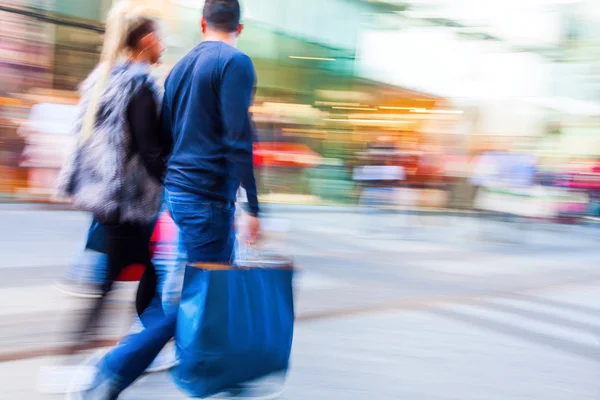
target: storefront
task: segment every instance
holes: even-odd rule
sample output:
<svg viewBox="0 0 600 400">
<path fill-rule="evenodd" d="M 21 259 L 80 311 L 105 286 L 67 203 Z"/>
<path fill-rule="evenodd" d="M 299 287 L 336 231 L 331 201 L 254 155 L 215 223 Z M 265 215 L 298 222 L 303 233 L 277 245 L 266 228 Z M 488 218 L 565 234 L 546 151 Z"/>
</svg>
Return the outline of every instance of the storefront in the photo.
<svg viewBox="0 0 600 400">
<path fill-rule="evenodd" d="M 348 168 L 348 161 L 371 142 L 386 141 L 401 149 L 411 150 L 422 145 L 426 139 L 421 133 L 423 122 L 437 117 L 414 111 L 430 109 L 439 104 L 441 99 L 424 93 L 415 92 L 357 77 L 355 73 L 356 42 L 362 17 L 377 12 L 377 6 L 336 0 L 323 7 L 319 1 L 299 2 L 280 2 L 272 0 L 248 0 L 243 3 L 245 29 L 237 45 L 253 58 L 257 72 L 257 93 L 253 110 L 260 142 L 297 143 L 325 158 L 325 162 L 343 172 Z M 53 6 L 28 12 L 26 18 L 31 24 L 44 27 L 47 55 L 44 66 L 48 79 L 46 84 L 30 82 L 39 94 L 34 98 L 43 102 L 76 102 L 76 87 L 89 73 L 97 62 L 101 48 L 104 15 L 112 2 L 107 0 L 99 1 L 57 0 Z M 139 3 L 158 10 L 164 21 L 164 34 L 167 50 L 157 75 L 164 77 L 175 62 L 202 40 L 199 24 L 201 12 L 200 3 L 170 0 L 152 0 Z M 307 164 L 296 169 L 286 164 L 282 175 L 271 183 L 261 186 L 263 192 L 295 192 L 306 195 L 311 192 L 306 172 Z M 45 99 L 40 96 L 40 88 L 52 88 L 63 92 L 44 92 Z M 21 98 L 33 98 L 23 94 L 32 88 L 17 90 Z M 332 17 L 344 13 L 346 20 Z"/>
<path fill-rule="evenodd" d="M 11 93 L 19 93 L 37 87 L 47 87 L 51 86 L 52 73 L 51 69 L 52 61 L 52 28 L 50 24 L 42 23 L 23 14 L 5 11 L 9 10 L 26 11 L 25 7 L 30 5 L 31 1 L 23 0 L 11 0 L 4 3 L 0 11 L 0 96 L 7 96 Z"/>
</svg>

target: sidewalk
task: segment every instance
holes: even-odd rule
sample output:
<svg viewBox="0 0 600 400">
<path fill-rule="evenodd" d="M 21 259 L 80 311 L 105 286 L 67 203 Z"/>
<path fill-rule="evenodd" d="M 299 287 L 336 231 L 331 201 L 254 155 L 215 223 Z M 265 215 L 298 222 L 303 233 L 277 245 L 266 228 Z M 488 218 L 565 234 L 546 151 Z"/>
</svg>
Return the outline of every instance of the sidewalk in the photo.
<svg viewBox="0 0 600 400">
<path fill-rule="evenodd" d="M 600 327 L 600 289 L 596 284 L 573 287 L 504 298 L 490 298 L 470 304 L 446 304 L 408 309 L 392 309 L 349 317 L 333 318 L 297 323 L 292 366 L 283 400 L 390 400 L 394 399 L 423 400 L 597 400 L 600 390 L 598 383 L 598 331 Z M 58 400 L 61 396 L 46 396 L 36 393 L 35 384 L 38 368 L 53 361 L 49 359 L 36 359 L 0 364 L 1 399 L 38 400 Z M 168 374 L 147 375 L 123 395 L 122 400 L 161 399 L 186 399 L 172 384 Z"/>
<path fill-rule="evenodd" d="M 477 298 L 495 293 L 507 293 L 575 281 L 591 282 L 600 280 L 597 241 L 583 241 L 575 235 L 539 232 L 525 246 L 510 246 L 482 243 L 470 236 L 477 230 L 467 225 L 468 219 L 456 219 L 454 226 L 443 225 L 453 220 L 431 217 L 432 225 L 423 226 L 418 237 L 397 236 L 385 237 L 363 233 L 365 222 L 361 215 L 286 212 L 279 215 L 290 221 L 291 231 L 285 244 L 276 247 L 277 251 L 292 255 L 300 269 L 297 314 L 299 320 L 316 322 L 329 318 L 370 313 L 406 305 L 422 304 L 435 305 L 461 298 Z M 63 274 L 64 268 L 83 246 L 89 217 L 81 212 L 4 212 L 1 216 L 4 229 L 0 230 L 0 269 L 3 278 L 0 282 L 0 353 L 0 359 L 17 359 L 23 357 L 1 358 L 6 353 L 27 351 L 34 347 L 55 346 L 64 340 L 65 320 L 82 310 L 76 299 L 67 299 L 52 287 L 52 283 Z M 134 296 L 132 290 L 118 293 L 124 301 L 114 303 L 119 313 L 106 335 L 108 339 L 116 338 L 129 327 L 133 313 L 129 307 Z M 403 230 L 405 220 L 400 216 L 384 216 L 367 222 L 385 223 L 392 229 Z"/>
<path fill-rule="evenodd" d="M 53 283 L 40 285 L 0 288 L 0 327 L 0 362 L 35 357 L 41 354 L 60 354 L 69 343 L 69 333 L 82 314 L 87 310 L 93 300 L 72 297 L 58 290 Z M 372 303 L 357 300 L 356 304 L 346 302 L 330 301 L 328 305 L 319 305 L 320 300 L 333 296 L 341 300 L 348 289 L 348 283 L 316 272 L 301 272 L 296 276 L 295 283 L 296 292 L 301 301 L 297 303 L 297 315 L 299 319 L 312 317 L 322 314 L 333 314 L 360 304 L 366 306 Z M 118 283 L 108 299 L 106 314 L 111 316 L 103 319 L 99 335 L 103 342 L 112 342 L 123 336 L 132 325 L 135 313 L 134 302 L 137 283 Z M 371 301 L 382 301 L 393 299 L 388 291 L 387 297 L 378 296 Z"/>
</svg>

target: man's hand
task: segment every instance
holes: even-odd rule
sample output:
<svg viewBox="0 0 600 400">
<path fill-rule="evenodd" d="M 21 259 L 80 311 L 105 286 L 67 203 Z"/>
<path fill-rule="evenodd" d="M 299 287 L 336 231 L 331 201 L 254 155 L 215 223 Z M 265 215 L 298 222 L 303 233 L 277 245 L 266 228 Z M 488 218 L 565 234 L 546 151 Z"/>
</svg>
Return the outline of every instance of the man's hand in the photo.
<svg viewBox="0 0 600 400">
<path fill-rule="evenodd" d="M 258 217 L 245 214 L 243 219 L 245 219 L 244 224 L 246 231 L 246 240 L 249 245 L 253 245 L 257 243 L 259 239 L 260 231 L 260 221 Z"/>
</svg>

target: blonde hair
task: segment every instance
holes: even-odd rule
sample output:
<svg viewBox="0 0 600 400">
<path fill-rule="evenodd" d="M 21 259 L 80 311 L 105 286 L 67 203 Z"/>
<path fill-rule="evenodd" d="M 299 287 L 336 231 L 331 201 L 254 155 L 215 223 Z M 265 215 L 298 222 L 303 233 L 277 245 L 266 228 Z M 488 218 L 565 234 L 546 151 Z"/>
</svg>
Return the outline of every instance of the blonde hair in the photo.
<svg viewBox="0 0 600 400">
<path fill-rule="evenodd" d="M 100 62 L 95 73 L 97 75 L 92 89 L 91 96 L 84 115 L 81 131 L 81 142 L 86 141 L 91 134 L 95 126 L 98 107 L 100 98 L 102 94 L 111 71 L 115 64 L 126 54 L 126 50 L 130 50 L 127 45 L 127 41 L 130 34 L 136 29 L 149 22 L 154 23 L 158 26 L 158 20 L 157 13 L 153 10 L 146 7 L 136 5 L 130 1 L 123 0 L 118 2 L 112 7 L 107 16 L 103 47 L 101 53 Z"/>
</svg>

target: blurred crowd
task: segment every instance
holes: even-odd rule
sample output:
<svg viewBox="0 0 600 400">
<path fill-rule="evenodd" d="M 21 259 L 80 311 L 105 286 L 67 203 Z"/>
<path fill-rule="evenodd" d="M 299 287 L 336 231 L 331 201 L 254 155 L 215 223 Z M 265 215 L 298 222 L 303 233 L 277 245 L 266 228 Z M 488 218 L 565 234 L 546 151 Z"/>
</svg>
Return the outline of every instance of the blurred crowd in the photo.
<svg viewBox="0 0 600 400">
<path fill-rule="evenodd" d="M 265 201 L 322 204 L 363 204 L 368 194 L 375 188 L 387 190 L 386 199 L 381 205 L 389 207 L 464 208 L 506 213 L 520 213 L 525 216 L 555 218 L 563 217 L 600 216 L 600 159 L 580 157 L 545 159 L 532 152 L 490 148 L 466 154 L 452 154 L 442 145 L 424 141 L 403 147 L 386 136 L 367 143 L 338 143 L 346 153 L 337 157 L 328 157 L 318 151 L 321 146 L 286 140 L 285 132 L 293 130 L 288 123 L 273 120 L 267 125 L 257 123 L 258 140 L 255 146 L 255 162 L 258 172 L 261 193 Z M 1 152 L 1 194 L 6 201 L 59 201 L 53 197 L 55 179 L 70 143 L 76 98 L 73 93 L 48 90 L 30 90 L 25 96 L 2 99 Z M 297 131 L 310 131 L 316 128 L 304 126 Z"/>
</svg>

